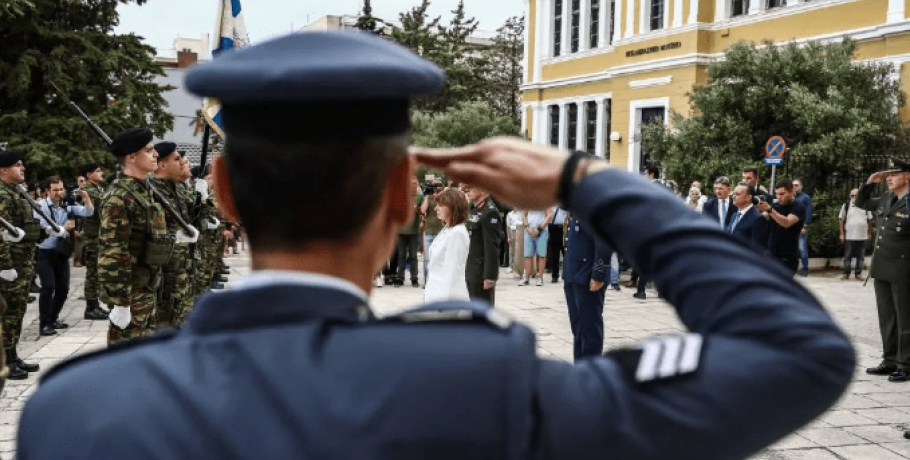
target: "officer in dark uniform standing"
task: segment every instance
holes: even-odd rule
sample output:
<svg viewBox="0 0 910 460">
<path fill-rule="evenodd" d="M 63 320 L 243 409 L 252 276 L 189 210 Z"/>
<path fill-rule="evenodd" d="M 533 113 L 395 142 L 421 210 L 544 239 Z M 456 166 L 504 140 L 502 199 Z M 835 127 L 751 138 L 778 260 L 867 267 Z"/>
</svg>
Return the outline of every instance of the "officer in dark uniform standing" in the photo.
<svg viewBox="0 0 910 460">
<path fill-rule="evenodd" d="M 883 346 L 883 359 L 880 365 L 867 369 L 868 373 L 876 375 L 888 375 L 888 381 L 897 382 L 910 380 L 910 207 L 908 191 L 910 187 L 910 164 L 895 159 L 891 169 L 873 174 L 859 190 L 855 205 L 875 213 L 879 227 L 870 275 L 873 279 Z M 882 180 L 886 181 L 888 189 L 881 197 L 872 198 L 873 191 Z"/>
<path fill-rule="evenodd" d="M 444 84 L 443 72 L 406 49 L 371 34 L 339 31 L 292 34 L 223 55 L 188 72 L 186 87 L 197 95 L 221 99 L 226 152 L 213 163 L 216 200 L 226 218 L 245 223 L 254 271 L 223 292 L 205 294 L 182 329 L 78 358 L 49 372 L 23 409 L 17 440 L 17 459 L 174 458 L 322 458 L 469 459 L 572 458 L 742 460 L 814 419 L 834 404 L 851 380 L 855 362 L 851 343 L 813 296 L 771 259 L 755 258 L 750 248 L 638 177 L 596 160 L 515 139 L 493 141 L 444 152 L 409 150 L 409 97 L 434 91 Z M 626 249 L 631 262 L 654 280 L 689 332 L 655 339 L 574 364 L 536 357 L 534 333 L 484 302 L 441 302 L 378 320 L 372 316 L 368 295 L 375 274 L 394 246 L 399 228 L 413 218 L 414 191 L 410 184 L 418 162 L 486 190 L 519 209 L 542 209 L 560 202 L 599 242 Z M 332 200 L 304 200 L 288 189 Z"/>
<path fill-rule="evenodd" d="M 574 356 L 576 360 L 588 356 L 600 356 L 603 351 L 604 334 L 603 311 L 605 292 L 605 282 L 610 275 L 612 252 L 606 245 L 595 239 L 583 229 L 580 222 L 571 216 L 564 230 L 566 234 L 566 244 L 565 261 L 563 269 L 564 289 L 569 314 L 570 324 L 574 339 Z"/>
<path fill-rule="evenodd" d="M 499 250 L 502 237 L 501 226 L 501 217 L 498 209 L 487 192 L 475 186 L 465 186 L 465 193 L 470 205 L 470 216 L 466 226 L 470 236 L 470 243 L 466 266 L 466 281 L 470 297 L 486 300 L 490 305 L 495 305 L 495 287 L 499 272 Z"/>
</svg>

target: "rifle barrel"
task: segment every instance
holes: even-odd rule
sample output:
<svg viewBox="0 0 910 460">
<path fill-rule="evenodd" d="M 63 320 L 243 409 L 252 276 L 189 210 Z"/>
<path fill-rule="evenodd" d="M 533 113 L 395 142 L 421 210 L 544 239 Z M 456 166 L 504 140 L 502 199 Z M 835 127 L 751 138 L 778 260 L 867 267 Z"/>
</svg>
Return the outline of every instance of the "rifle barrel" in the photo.
<svg viewBox="0 0 910 460">
<path fill-rule="evenodd" d="M 54 231 L 60 233 L 61 227 L 48 216 L 44 212 L 38 204 L 29 196 L 27 192 L 19 188 L 19 193 L 27 200 L 29 204 L 40 217 L 48 223 L 48 225 L 52 227 Z"/>
</svg>

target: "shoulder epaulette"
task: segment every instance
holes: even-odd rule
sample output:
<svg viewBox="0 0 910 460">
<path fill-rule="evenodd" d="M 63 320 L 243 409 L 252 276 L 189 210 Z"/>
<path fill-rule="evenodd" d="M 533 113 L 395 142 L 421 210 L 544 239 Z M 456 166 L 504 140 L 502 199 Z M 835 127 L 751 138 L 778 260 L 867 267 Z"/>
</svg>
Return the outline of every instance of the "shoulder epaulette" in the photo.
<svg viewBox="0 0 910 460">
<path fill-rule="evenodd" d="M 632 381 L 640 385 L 688 376 L 695 373 L 698 369 L 704 344 L 703 335 L 692 333 L 686 334 L 662 336 L 648 339 L 633 347 L 619 349 L 608 352 L 604 355 L 613 358 Z"/>
<path fill-rule="evenodd" d="M 405 311 L 391 316 L 383 317 L 377 321 L 382 322 L 416 323 L 439 322 L 477 322 L 491 325 L 501 330 L 506 330 L 512 325 L 513 321 L 511 317 L 499 310 L 492 308 L 484 308 L 474 305 L 467 305 L 463 303 L 450 302 L 436 303 Z"/>
<path fill-rule="evenodd" d="M 163 329 L 155 334 L 154 336 L 126 341 L 121 342 L 111 345 L 104 349 L 86 353 L 77 356 L 63 361 L 49 369 L 40 379 L 41 384 L 61 371 L 74 365 L 85 362 L 100 356 L 112 354 L 123 350 L 136 348 L 137 347 L 169 340 L 176 336 L 179 331 L 175 329 Z"/>
</svg>

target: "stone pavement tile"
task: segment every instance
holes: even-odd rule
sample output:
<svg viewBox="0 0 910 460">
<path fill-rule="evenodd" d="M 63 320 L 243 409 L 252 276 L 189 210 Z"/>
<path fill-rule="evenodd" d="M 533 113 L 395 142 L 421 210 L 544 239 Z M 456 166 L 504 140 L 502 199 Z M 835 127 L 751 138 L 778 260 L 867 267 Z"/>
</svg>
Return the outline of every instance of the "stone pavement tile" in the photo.
<svg viewBox="0 0 910 460">
<path fill-rule="evenodd" d="M 14 425 L 0 425 L 0 441 L 12 441 L 16 439 L 16 433 L 18 425 Z"/>
<path fill-rule="evenodd" d="M 865 396 L 870 399 L 877 401 L 888 407 L 910 407 L 910 388 L 907 388 L 903 385 L 891 384 L 895 387 L 893 392 L 868 394 Z"/>
<path fill-rule="evenodd" d="M 808 428 L 797 431 L 799 435 L 821 446 L 841 446 L 848 445 L 867 444 L 868 441 L 848 433 L 842 429 L 838 428 Z"/>
<path fill-rule="evenodd" d="M 887 393 L 893 391 L 894 387 L 890 382 L 884 382 L 889 384 L 889 387 L 885 387 L 881 382 L 871 381 L 854 381 L 848 390 L 849 394 L 857 394 L 873 396 L 874 393 Z"/>
<path fill-rule="evenodd" d="M 841 460 L 829 450 L 825 448 L 811 448 L 809 449 L 799 449 L 783 451 L 781 452 L 783 459 L 790 460 Z"/>
<path fill-rule="evenodd" d="M 910 441 L 902 438 L 900 442 L 895 442 L 881 443 L 880 445 L 885 448 L 893 452 L 903 456 L 910 459 Z"/>
<path fill-rule="evenodd" d="M 903 430 L 900 430 L 895 427 L 887 425 L 874 425 L 870 426 L 858 426 L 845 428 L 845 431 L 876 444 L 880 444 L 898 441 L 903 439 Z"/>
<path fill-rule="evenodd" d="M 836 403 L 836 409 L 853 409 L 851 410 L 878 408 L 885 407 L 885 405 L 864 395 L 848 394 Z"/>
<path fill-rule="evenodd" d="M 797 449 L 819 447 L 818 444 L 798 434 L 791 434 L 769 447 L 768 450 L 778 450 Z"/>
<path fill-rule="evenodd" d="M 872 419 L 860 415 L 855 412 L 848 410 L 834 410 L 828 412 L 820 417 L 820 420 L 827 422 L 830 426 L 837 427 L 868 425 L 875 425 L 879 423 Z"/>
<path fill-rule="evenodd" d="M 899 408 L 876 408 L 872 409 L 857 409 L 856 412 L 865 417 L 870 418 L 884 424 L 901 423 L 907 423 L 910 419 L 910 412 L 902 410 Z"/>
<path fill-rule="evenodd" d="M 0 413 L 0 425 L 14 424 L 18 423 L 21 412 L 7 411 L 3 411 L 5 412 Z"/>
<path fill-rule="evenodd" d="M 835 447 L 829 449 L 841 457 L 844 460 L 906 460 L 908 457 L 898 454 L 879 445 L 868 445 L 847 446 Z"/>
</svg>

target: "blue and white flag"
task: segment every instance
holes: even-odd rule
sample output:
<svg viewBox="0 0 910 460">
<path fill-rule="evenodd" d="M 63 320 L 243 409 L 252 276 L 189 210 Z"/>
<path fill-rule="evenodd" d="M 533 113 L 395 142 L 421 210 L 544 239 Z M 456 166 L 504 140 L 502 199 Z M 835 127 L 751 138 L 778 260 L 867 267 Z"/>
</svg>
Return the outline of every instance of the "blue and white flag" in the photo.
<svg viewBox="0 0 910 460">
<path fill-rule="evenodd" d="M 212 53 L 215 59 L 220 53 L 249 44 L 241 7 L 240 0 L 219 0 L 218 12 L 215 31 L 216 47 Z M 203 114 L 211 126 L 220 136 L 225 137 L 221 116 L 221 105 L 217 100 L 208 97 L 204 101 Z"/>
</svg>

